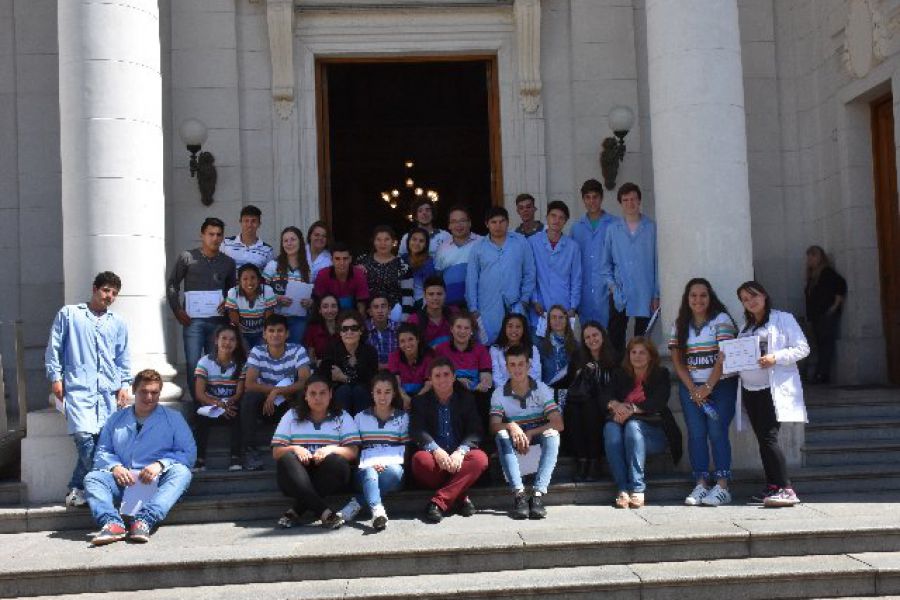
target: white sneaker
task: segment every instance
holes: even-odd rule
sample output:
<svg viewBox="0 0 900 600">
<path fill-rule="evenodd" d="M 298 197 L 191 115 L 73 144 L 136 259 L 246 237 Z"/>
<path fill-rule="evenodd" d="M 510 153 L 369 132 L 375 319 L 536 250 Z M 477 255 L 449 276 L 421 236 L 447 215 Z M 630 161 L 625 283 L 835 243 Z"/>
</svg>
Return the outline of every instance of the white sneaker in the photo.
<svg viewBox="0 0 900 600">
<path fill-rule="evenodd" d="M 684 504 L 690 506 L 699 506 L 708 493 L 711 491 L 702 484 L 697 484 L 691 493 L 684 499 Z"/>
<path fill-rule="evenodd" d="M 701 503 L 707 506 L 717 506 L 731 503 L 732 499 L 730 492 L 726 489 L 722 488 L 717 484 L 702 498 Z"/>
<path fill-rule="evenodd" d="M 361 507 L 356 498 L 351 498 L 350 500 L 339 512 L 344 521 L 352 521 L 357 515 L 360 511 Z"/>
<path fill-rule="evenodd" d="M 380 531 L 386 528 L 388 521 L 388 517 L 385 509 L 383 505 L 378 505 L 372 508 L 372 512 L 373 520 L 372 525 L 374 529 Z"/>
<path fill-rule="evenodd" d="M 86 505 L 87 503 L 84 493 L 84 491 L 76 488 L 72 488 L 64 500 L 65 506 L 70 507 L 80 507 Z"/>
</svg>

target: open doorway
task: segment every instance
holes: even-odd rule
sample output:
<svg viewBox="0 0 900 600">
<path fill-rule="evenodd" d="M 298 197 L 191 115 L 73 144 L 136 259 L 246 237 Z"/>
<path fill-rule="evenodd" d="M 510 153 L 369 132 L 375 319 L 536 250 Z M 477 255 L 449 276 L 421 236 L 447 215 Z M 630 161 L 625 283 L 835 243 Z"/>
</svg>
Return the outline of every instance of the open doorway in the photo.
<svg viewBox="0 0 900 600">
<path fill-rule="evenodd" d="M 335 239 L 349 244 L 354 252 L 367 251 L 373 226 L 391 224 L 400 236 L 410 228 L 410 206 L 415 200 L 432 195 L 436 225 L 446 229 L 447 209 L 458 203 L 470 208 L 476 231 L 488 206 L 502 203 L 502 182 L 500 168 L 498 88 L 495 57 L 477 57 L 381 59 L 321 59 L 317 63 L 320 181 L 320 212 L 330 225 Z"/>
</svg>

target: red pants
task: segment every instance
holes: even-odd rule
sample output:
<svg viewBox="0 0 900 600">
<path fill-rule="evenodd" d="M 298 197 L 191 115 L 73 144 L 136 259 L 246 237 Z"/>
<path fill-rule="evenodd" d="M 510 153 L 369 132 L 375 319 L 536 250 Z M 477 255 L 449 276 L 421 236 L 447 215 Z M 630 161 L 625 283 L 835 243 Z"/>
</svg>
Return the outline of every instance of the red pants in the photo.
<svg viewBox="0 0 900 600">
<path fill-rule="evenodd" d="M 488 456 L 481 450 L 473 448 L 465 456 L 460 470 L 456 473 L 449 473 L 440 469 L 431 453 L 422 450 L 418 451 L 413 455 L 411 468 L 414 479 L 423 487 L 437 490 L 431 501 L 443 510 L 447 511 L 454 506 L 459 499 L 464 497 L 467 491 L 479 478 L 488 467 Z"/>
</svg>

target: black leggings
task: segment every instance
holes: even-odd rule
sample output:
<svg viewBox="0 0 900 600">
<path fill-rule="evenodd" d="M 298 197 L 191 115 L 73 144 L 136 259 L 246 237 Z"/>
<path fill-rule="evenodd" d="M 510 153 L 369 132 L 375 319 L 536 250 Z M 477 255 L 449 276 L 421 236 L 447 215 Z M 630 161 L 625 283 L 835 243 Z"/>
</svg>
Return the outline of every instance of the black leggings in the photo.
<svg viewBox="0 0 900 600">
<path fill-rule="evenodd" d="M 227 420 L 224 415 L 214 419 L 195 414 L 195 437 L 197 445 L 197 458 L 205 460 L 206 456 L 210 427 L 227 427 L 230 431 L 230 455 L 238 458 L 241 454 L 241 420 L 239 414 Z M 195 407 L 202 406 L 198 403 L 195 403 Z"/>
<path fill-rule="evenodd" d="M 328 506 L 324 498 L 346 488 L 349 483 L 351 470 L 348 461 L 340 456 L 331 453 L 319 464 L 303 465 L 293 452 L 287 452 L 277 460 L 277 482 L 280 489 L 285 495 L 294 499 L 293 508 L 298 515 L 302 515 L 308 508 L 318 517 Z"/>
<path fill-rule="evenodd" d="M 626 334 L 629 317 L 624 311 L 620 312 L 616 310 L 612 301 L 610 301 L 610 314 L 608 331 L 611 344 L 617 353 L 619 357 L 623 357 L 626 344 Z M 651 317 L 634 317 L 635 321 L 633 337 L 644 336 Z"/>
<path fill-rule="evenodd" d="M 752 391 L 742 388 L 742 401 L 758 442 L 760 455 L 766 478 L 767 484 L 782 488 L 790 487 L 784 454 L 778 443 L 780 427 L 776 414 L 770 388 L 756 391 Z"/>
<path fill-rule="evenodd" d="M 564 429 L 563 433 L 568 442 L 569 449 L 576 459 L 599 459 L 602 453 L 602 421 L 599 410 L 598 401 L 592 400 L 587 402 L 566 403 L 564 411 Z"/>
</svg>

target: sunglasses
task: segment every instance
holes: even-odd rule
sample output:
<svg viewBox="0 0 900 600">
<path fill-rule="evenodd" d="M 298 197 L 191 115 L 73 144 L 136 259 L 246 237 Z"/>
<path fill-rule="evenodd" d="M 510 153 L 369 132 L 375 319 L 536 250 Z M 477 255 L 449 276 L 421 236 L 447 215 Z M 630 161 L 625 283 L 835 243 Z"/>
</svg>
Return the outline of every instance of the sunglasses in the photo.
<svg viewBox="0 0 900 600">
<path fill-rule="evenodd" d="M 350 325 L 346 326 L 341 326 L 340 328 L 340 332 L 342 333 L 357 332 L 357 333 L 361 331 L 361 327 L 358 325 Z"/>
</svg>

